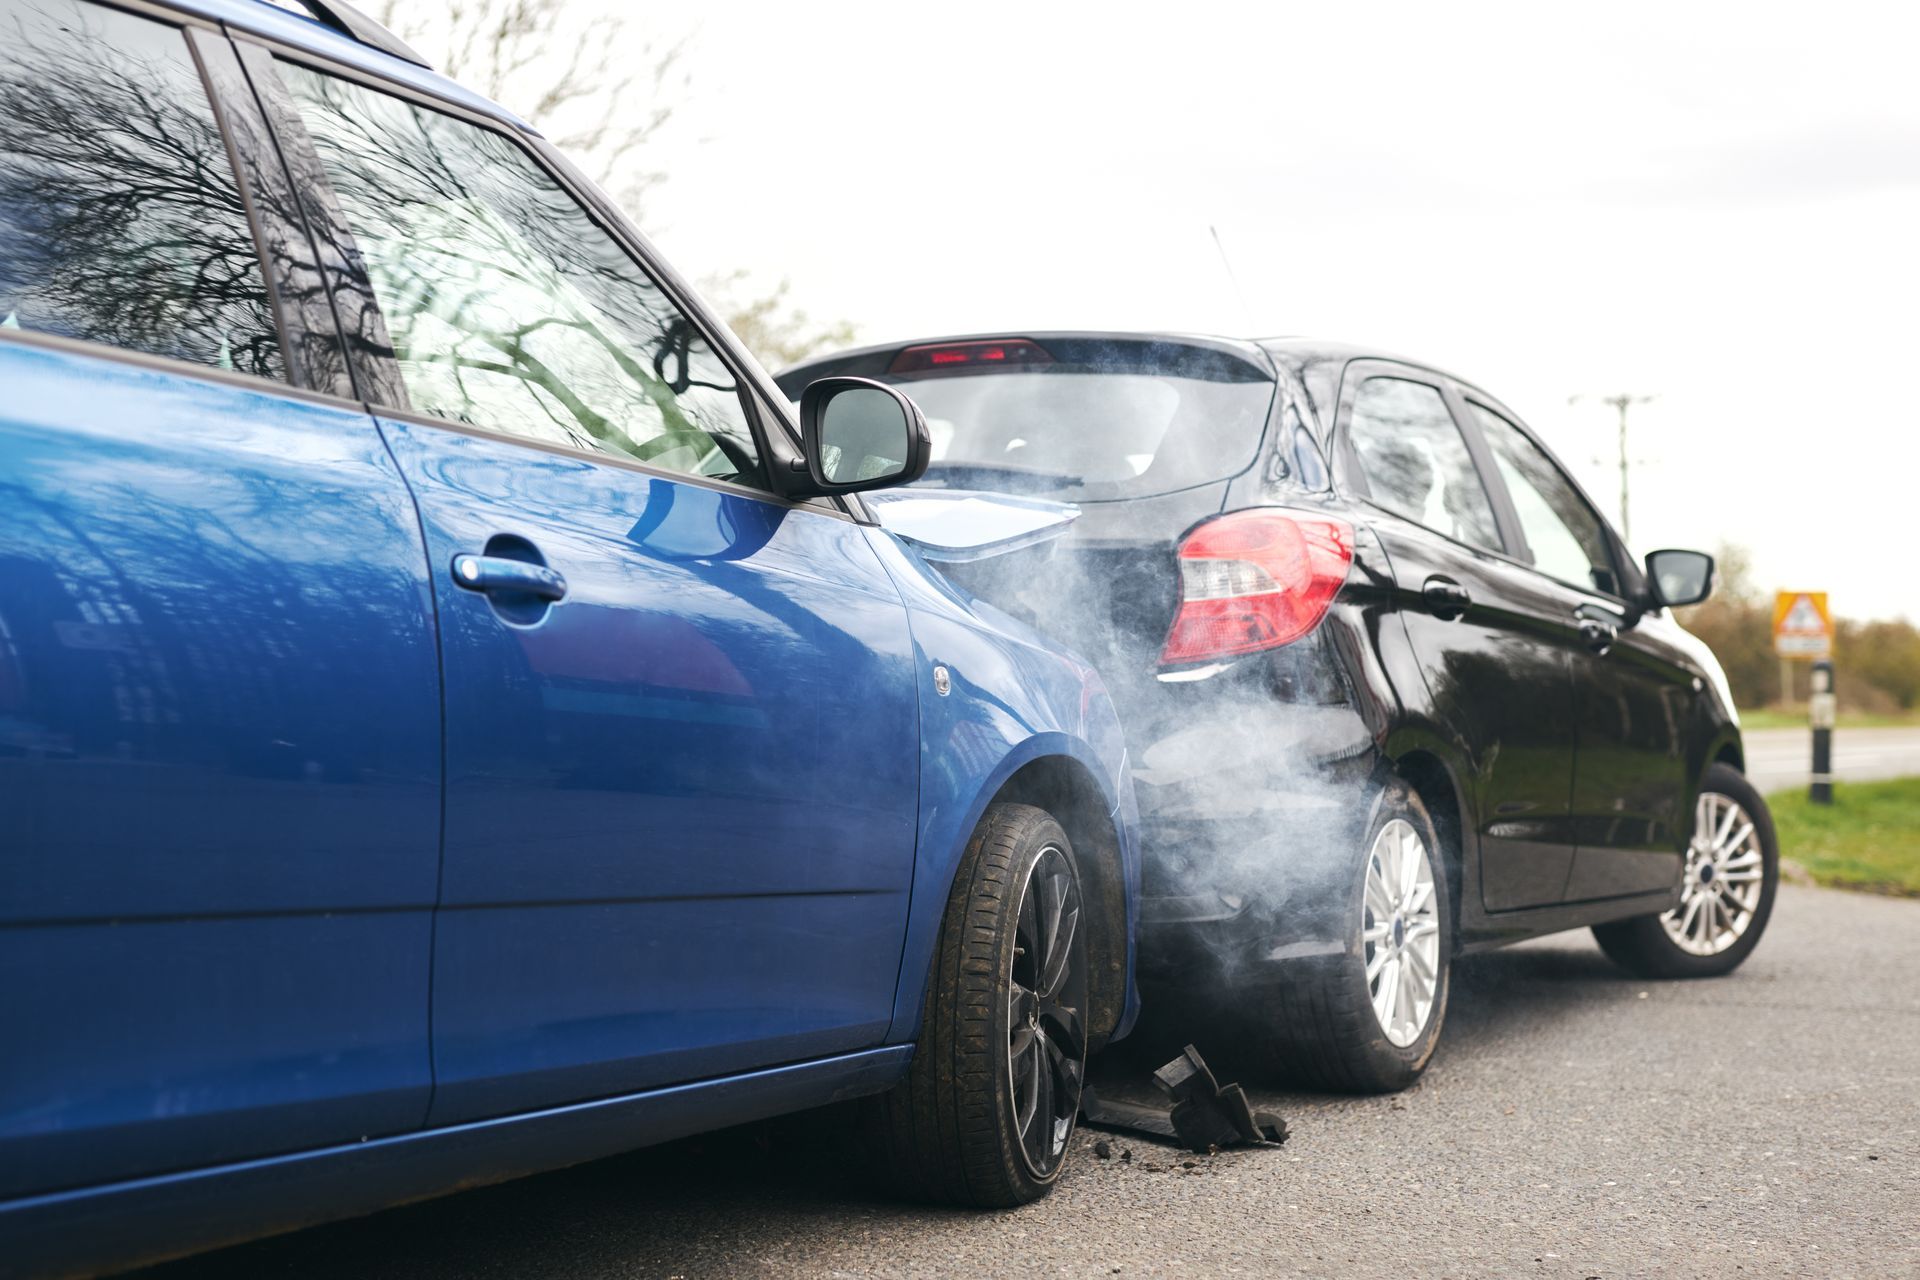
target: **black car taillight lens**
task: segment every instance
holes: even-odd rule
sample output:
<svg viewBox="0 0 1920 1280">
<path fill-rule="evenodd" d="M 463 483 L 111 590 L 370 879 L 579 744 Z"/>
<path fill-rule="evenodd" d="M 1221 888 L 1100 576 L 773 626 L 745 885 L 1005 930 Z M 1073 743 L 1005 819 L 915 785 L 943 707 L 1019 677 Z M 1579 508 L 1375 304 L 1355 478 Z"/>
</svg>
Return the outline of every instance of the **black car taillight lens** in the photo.
<svg viewBox="0 0 1920 1280">
<path fill-rule="evenodd" d="M 1182 599 L 1159 658 L 1162 666 L 1184 665 L 1247 654 L 1284 645 L 1311 633 L 1325 616 L 1346 577 L 1353 558 L 1353 531 L 1347 522 L 1317 514 L 1275 509 L 1251 509 L 1226 514 L 1196 527 L 1183 541 L 1178 552 Z"/>
<path fill-rule="evenodd" d="M 1004 339 L 921 345 L 907 348 L 897 354 L 887 369 L 888 374 L 922 373 L 931 371 L 1044 367 L 1053 363 L 1053 357 L 1037 344 L 1026 339 Z"/>
</svg>

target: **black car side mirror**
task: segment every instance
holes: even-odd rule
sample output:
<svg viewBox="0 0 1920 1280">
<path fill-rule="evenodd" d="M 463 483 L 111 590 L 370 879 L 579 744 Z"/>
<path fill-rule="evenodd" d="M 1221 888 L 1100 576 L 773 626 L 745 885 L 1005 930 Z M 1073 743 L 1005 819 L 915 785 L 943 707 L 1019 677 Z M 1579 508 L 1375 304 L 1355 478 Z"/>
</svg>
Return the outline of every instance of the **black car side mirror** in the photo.
<svg viewBox="0 0 1920 1280">
<path fill-rule="evenodd" d="M 911 398 L 890 386 L 865 378 L 836 376 L 810 382 L 800 397 L 800 414 L 805 458 L 792 464 L 795 473 L 784 487 L 790 495 L 835 495 L 910 483 L 924 475 L 931 457 L 931 436 L 924 415 Z"/>
<path fill-rule="evenodd" d="M 1675 607 L 1700 603 L 1710 596 L 1714 583 L 1714 558 L 1698 551 L 1666 549 L 1652 552 L 1646 556 L 1645 563 L 1650 590 L 1656 606 Z"/>
</svg>

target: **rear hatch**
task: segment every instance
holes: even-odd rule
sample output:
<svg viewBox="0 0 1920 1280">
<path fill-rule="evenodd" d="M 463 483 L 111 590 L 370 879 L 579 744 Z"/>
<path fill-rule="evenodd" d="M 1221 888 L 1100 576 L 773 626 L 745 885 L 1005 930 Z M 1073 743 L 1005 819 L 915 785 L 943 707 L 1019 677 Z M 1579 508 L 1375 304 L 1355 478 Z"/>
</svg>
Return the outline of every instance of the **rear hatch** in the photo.
<svg viewBox="0 0 1920 1280">
<path fill-rule="evenodd" d="M 972 337 L 871 348 L 815 360 L 785 371 L 777 381 L 792 399 L 814 378 L 837 375 L 870 377 L 898 386 L 915 399 L 927 416 L 934 450 L 923 487 L 997 491 L 1077 504 L 1083 515 L 1066 536 L 1041 546 L 988 560 L 942 567 L 955 582 L 1081 653 L 1117 687 L 1148 676 L 1179 602 L 1176 540 L 1191 524 L 1221 510 L 1230 481 L 1256 463 L 1276 390 L 1271 366 L 1257 346 L 1212 339 L 1130 335 L 1037 333 L 1018 337 Z"/>
</svg>

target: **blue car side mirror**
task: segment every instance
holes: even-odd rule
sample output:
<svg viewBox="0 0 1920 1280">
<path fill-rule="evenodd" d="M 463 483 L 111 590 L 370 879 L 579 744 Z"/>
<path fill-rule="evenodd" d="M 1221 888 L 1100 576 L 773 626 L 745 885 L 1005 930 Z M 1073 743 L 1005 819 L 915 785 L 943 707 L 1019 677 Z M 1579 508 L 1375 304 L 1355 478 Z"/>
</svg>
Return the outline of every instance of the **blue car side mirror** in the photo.
<svg viewBox="0 0 1920 1280">
<path fill-rule="evenodd" d="M 931 457 L 931 437 L 924 415 L 912 399 L 894 388 L 869 379 L 841 376 L 818 379 L 806 387 L 799 402 L 805 458 L 792 464 L 795 472 L 785 487 L 790 494 L 843 494 L 909 483 L 923 476 Z"/>
</svg>

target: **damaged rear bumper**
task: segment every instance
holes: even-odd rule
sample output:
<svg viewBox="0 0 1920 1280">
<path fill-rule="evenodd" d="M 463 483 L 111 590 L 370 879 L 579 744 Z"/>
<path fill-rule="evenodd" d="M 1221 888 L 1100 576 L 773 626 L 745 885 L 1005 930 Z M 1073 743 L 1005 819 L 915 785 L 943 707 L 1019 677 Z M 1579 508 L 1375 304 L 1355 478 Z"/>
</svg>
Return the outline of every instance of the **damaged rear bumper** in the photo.
<svg viewBox="0 0 1920 1280">
<path fill-rule="evenodd" d="M 1238 984 L 1285 980 L 1291 965 L 1342 955 L 1351 944 L 1335 914 L 1319 909 L 1303 909 L 1281 914 L 1257 905 L 1227 912 L 1200 899 L 1144 899 L 1136 967 L 1141 979 L 1164 985 L 1210 983 L 1230 978 Z"/>
<path fill-rule="evenodd" d="M 1342 953 L 1355 861 L 1371 801 L 1390 768 L 1365 719 L 1349 701 L 1307 702 L 1285 700 L 1275 688 L 1288 682 L 1268 664 L 1250 663 L 1224 677 L 1200 683 L 1157 687 L 1127 710 L 1135 747 L 1133 777 L 1141 811 L 1142 893 L 1137 966 L 1142 977 L 1163 985 L 1259 981 L 1264 971 L 1279 979 L 1293 963 Z"/>
<path fill-rule="evenodd" d="M 1265 816 L 1260 823 L 1146 823 L 1143 828 L 1144 876 L 1136 965 L 1141 976 L 1162 985 L 1198 985 L 1229 979 L 1237 983 L 1284 980 L 1291 965 L 1343 954 L 1353 943 L 1348 921 L 1353 856 L 1365 807 L 1347 802 L 1304 800 Z"/>
</svg>

